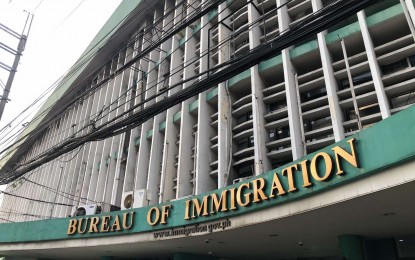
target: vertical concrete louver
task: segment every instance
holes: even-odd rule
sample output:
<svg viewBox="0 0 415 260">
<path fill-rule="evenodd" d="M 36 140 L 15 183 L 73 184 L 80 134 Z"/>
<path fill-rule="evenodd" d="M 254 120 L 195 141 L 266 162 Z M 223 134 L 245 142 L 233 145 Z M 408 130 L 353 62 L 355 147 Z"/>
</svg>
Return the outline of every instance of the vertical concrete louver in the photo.
<svg viewBox="0 0 415 260">
<path fill-rule="evenodd" d="M 121 206 L 122 193 L 142 189 L 148 190 L 147 201 L 151 205 L 213 190 L 270 170 L 345 138 L 356 132 L 390 116 L 415 102 L 415 44 L 408 22 L 414 21 L 415 13 L 413 1 L 403 0 L 411 19 L 406 16 L 399 0 L 385 0 L 294 46 L 290 47 L 230 79 L 161 113 L 138 127 L 120 135 L 87 144 L 30 172 L 22 179 L 8 185 L 8 192 L 18 195 L 51 202 L 47 204 L 4 195 L 0 217 L 12 221 L 28 221 L 44 218 L 66 217 L 71 214 L 74 206 L 93 203 Z M 94 127 L 107 122 L 160 91 L 234 57 L 242 55 L 308 16 L 333 2 L 329 0 L 286 0 L 259 0 L 251 2 L 237 0 L 227 1 L 167 41 L 121 74 L 70 107 L 60 119 L 50 126 L 20 159 L 20 163 L 24 163 L 66 139 L 86 133 Z M 164 0 L 157 4 L 152 12 L 146 14 L 130 35 L 143 31 L 142 36 L 131 36 L 129 47 L 114 51 L 112 59 L 102 65 L 84 89 L 93 87 L 163 35 L 196 8 L 203 6 L 204 1 L 188 0 L 187 6 L 177 6 L 174 13 L 164 15 L 180 1 Z M 192 82 L 187 83 L 136 109 L 138 111 L 189 86 Z M 156 29 L 149 30 L 145 27 L 162 18 Z M 253 26 L 244 30 L 244 26 L 255 21 L 260 21 Z M 121 46 L 125 41 L 112 46 Z"/>
</svg>

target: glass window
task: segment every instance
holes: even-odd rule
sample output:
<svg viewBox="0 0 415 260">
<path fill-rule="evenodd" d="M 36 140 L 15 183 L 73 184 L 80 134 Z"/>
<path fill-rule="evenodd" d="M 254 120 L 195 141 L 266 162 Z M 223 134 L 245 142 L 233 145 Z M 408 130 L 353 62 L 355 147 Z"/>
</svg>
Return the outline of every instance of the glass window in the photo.
<svg viewBox="0 0 415 260">
<path fill-rule="evenodd" d="M 413 55 L 409 57 L 409 61 L 411 66 L 414 67 L 415 65 L 415 55 Z"/>
<path fill-rule="evenodd" d="M 322 97 L 326 95 L 327 94 L 326 89 L 325 87 L 320 87 L 322 88 L 317 88 L 310 91 L 306 92 L 302 94 L 302 102 L 305 102 Z"/>
<path fill-rule="evenodd" d="M 408 63 L 406 58 L 383 66 L 381 68 L 383 74 L 386 75 L 391 74 L 398 71 L 403 70 L 407 68 L 408 68 Z"/>
<path fill-rule="evenodd" d="M 369 71 L 362 73 L 353 77 L 353 83 L 355 86 L 358 85 L 368 82 L 372 80 L 372 76 L 370 71 Z"/>
</svg>

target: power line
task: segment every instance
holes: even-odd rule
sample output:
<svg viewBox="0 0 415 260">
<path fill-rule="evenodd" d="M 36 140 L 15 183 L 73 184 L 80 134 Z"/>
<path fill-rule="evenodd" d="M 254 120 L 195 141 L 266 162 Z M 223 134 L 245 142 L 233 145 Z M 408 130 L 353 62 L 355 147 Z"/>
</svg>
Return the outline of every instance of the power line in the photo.
<svg viewBox="0 0 415 260">
<path fill-rule="evenodd" d="M 4 191 L 0 191 L 0 193 L 2 193 L 6 195 L 15 197 L 28 200 L 36 202 L 52 204 L 57 205 L 65 206 L 69 206 L 71 207 L 75 205 L 73 205 L 60 203 L 56 203 L 42 200 L 35 199 L 22 196 L 14 194 L 9 193 Z"/>
<path fill-rule="evenodd" d="M 73 14 L 85 1 L 86 0 L 82 0 L 67 16 L 63 19 L 57 27 L 60 27 L 68 18 L 69 20 L 69 17 L 73 15 Z"/>
<path fill-rule="evenodd" d="M 14 143 L 18 143 L 21 140 L 25 139 L 30 134 L 32 138 L 36 138 L 37 134 L 43 131 L 43 129 L 47 127 L 58 118 L 59 114 L 65 111 L 77 101 L 81 97 L 89 93 L 86 92 L 75 98 L 73 102 L 70 102 L 63 107 L 53 116 L 51 116 L 51 119 L 47 121 L 42 125 L 28 134 L 27 134 Z M 182 22 L 180 26 L 174 28 L 174 31 L 180 31 L 180 28 L 185 28 L 196 20 L 197 20 L 195 14 L 197 14 L 199 10 L 196 10 L 189 15 L 194 17 L 192 19 L 186 20 L 188 22 Z M 214 2 L 199 15 L 206 13 L 214 9 L 213 8 L 225 0 L 219 0 L 217 1 L 211 1 Z M 154 43 L 141 53 L 143 57 L 147 55 L 142 53 L 148 53 L 158 47 Z M 89 91 L 97 89 L 101 87 L 105 84 L 110 80 L 107 78 L 105 82 L 101 82 L 95 86 L 90 88 Z M 8 154 L 19 147 L 16 146 L 14 149 L 10 150 L 13 145 L 11 145 L 1 151 L 9 150 Z M 150 29 L 163 21 L 164 20 L 160 19 L 156 23 L 150 26 Z M 159 45 L 160 44 L 169 38 L 167 37 L 162 37 L 159 41 Z M 150 7 L 154 6 L 158 1 L 153 1 Z M 124 67 L 117 71 L 128 69 L 125 65 Z M 185 3 L 185 0 L 184 0 L 180 3 Z M 111 74 L 110 77 L 114 77 Z M 171 35 L 174 33 L 170 33 Z M 122 72 L 117 72 L 120 73 Z"/>
<path fill-rule="evenodd" d="M 43 2 L 45 0 L 40 0 L 39 2 L 33 10 L 32 13 L 36 13 L 35 12 Z"/>
<path fill-rule="evenodd" d="M 54 148 L 23 165 L 18 166 L 7 176 L 2 176 L 2 183 L 9 182 L 17 178 L 27 172 L 72 150 L 82 144 L 92 141 L 97 141 L 123 133 L 139 125 L 163 111 L 195 95 L 204 91 L 212 86 L 224 81 L 251 67 L 267 57 L 271 57 L 282 50 L 290 46 L 294 45 L 298 42 L 332 26 L 342 19 L 360 10 L 377 0 L 365 0 L 361 1 L 353 0 L 349 1 L 339 1 L 332 5 L 326 7 L 306 18 L 302 21 L 294 25 L 285 32 L 280 34 L 276 39 L 252 49 L 249 53 L 244 56 L 235 58 L 204 72 L 204 74 L 214 71 L 216 72 L 208 75 L 205 79 L 196 82 L 192 85 L 172 95 L 168 98 L 157 102 L 125 118 L 123 116 L 135 110 L 141 103 L 134 106 L 112 120 L 98 127 L 95 131 L 84 136 L 67 140 L 60 145 Z M 171 89 L 175 87 L 177 84 L 168 89 L 145 100 L 144 102 L 151 100 Z M 197 77 L 190 77 L 187 81 L 195 79 Z"/>
<path fill-rule="evenodd" d="M 93 57 L 88 55 L 93 55 L 96 53 L 92 53 L 92 50 L 105 39 L 109 35 L 110 35 L 112 31 L 116 30 L 121 23 L 130 15 L 128 14 L 115 26 L 96 44 L 86 53 L 79 59 L 77 65 L 68 72 L 47 89 L 50 91 L 60 83 L 59 88 L 64 85 L 65 82 L 73 75 L 82 68 L 82 66 L 86 64 Z M 26 139 L 30 135 L 36 134 L 38 130 L 42 131 L 42 129 L 50 125 L 47 120 L 43 125 L 38 126 L 38 128 L 20 138 L 16 142 L 15 140 L 15 144 L 22 140 Z M 31 122 L 34 122 L 48 112 L 51 107 L 55 105 L 59 101 L 56 101 L 42 112 L 35 117 Z M 81 82 L 84 83 L 87 78 L 97 72 L 102 68 L 98 68 L 85 77 L 84 81 Z M 100 48 L 97 52 L 100 50 L 114 38 L 117 36 L 115 34 L 105 45 Z M 2 154 L 6 150 L 10 149 L 14 145 L 10 145 L 1 152 Z M 127 28 L 125 26 L 124 28 L 120 28 L 117 32 L 120 33 Z M 152 7 L 160 1 L 161 0 L 157 0 L 152 2 Z M 37 99 L 39 100 L 45 96 L 45 92 Z M 111 56 L 107 61 L 111 60 L 115 56 Z M 72 90 L 65 94 L 62 98 L 69 94 Z M 13 150 L 9 150 L 10 153 L 17 148 L 16 146 Z M 142 13 L 146 13 L 146 10 L 143 10 Z"/>
</svg>

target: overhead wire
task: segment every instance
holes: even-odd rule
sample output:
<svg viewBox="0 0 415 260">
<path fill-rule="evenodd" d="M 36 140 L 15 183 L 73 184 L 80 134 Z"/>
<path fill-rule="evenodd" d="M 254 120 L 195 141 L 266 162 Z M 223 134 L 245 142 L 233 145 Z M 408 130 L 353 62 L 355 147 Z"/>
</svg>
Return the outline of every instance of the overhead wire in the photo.
<svg viewBox="0 0 415 260">
<path fill-rule="evenodd" d="M 69 79 L 72 74 L 76 73 L 84 64 L 89 61 L 89 58 L 93 57 L 91 56 L 89 57 L 85 55 L 89 55 L 87 54 L 92 53 L 93 56 L 94 55 L 96 54 L 91 52 L 94 48 L 95 47 L 107 37 L 112 31 L 116 30 L 121 23 L 127 18 L 129 14 L 122 19 L 121 20 L 117 25 L 113 27 L 113 29 L 108 32 L 107 35 L 106 35 L 88 51 L 84 54 L 84 56 L 79 59 L 78 61 L 82 60 L 85 62 L 84 63 L 74 64 L 79 66 L 73 68 L 70 69 L 72 70 L 68 72 L 53 84 L 50 88 L 52 88 L 58 84 L 59 83 L 61 83 L 62 86 L 64 82 L 61 82 L 66 79 Z M 153 2 L 156 3 L 160 1 L 161 0 L 157 0 Z M 119 33 L 121 32 L 116 31 Z M 99 70 L 100 68 L 96 69 Z M 73 72 L 70 74 L 68 73 Z M 39 96 L 42 97 L 43 95 Z M 43 111 L 46 112 L 48 111 Z M 52 103 L 53 106 L 56 102 L 53 105 Z"/>
<path fill-rule="evenodd" d="M 61 203 L 59 203 L 47 201 L 36 199 L 31 198 L 14 194 L 9 193 L 4 191 L 0 191 L 0 193 L 2 193 L 6 195 L 19 198 L 24 199 L 31 201 L 43 203 L 58 205 L 63 206 L 70 206 L 72 207 L 73 205 Z"/>
<path fill-rule="evenodd" d="M 150 29 L 155 26 L 161 22 L 162 22 L 162 19 L 160 19 L 157 21 L 148 28 L 148 30 L 152 30 Z M 154 1 L 152 2 L 152 6 L 156 5 L 160 0 L 156 1 Z M 21 139 L 22 139 L 28 136 L 28 134 L 20 138 Z M 99 71 L 102 68 L 98 68 L 95 72 Z M 10 146 L 5 149 L 2 150 L 4 151 L 10 148 Z M 61 111 L 65 111 L 67 109 L 63 109 L 62 107 Z M 107 60 L 110 61 L 116 54 L 114 56 Z M 181 0 L 183 1 L 180 3 L 185 3 L 185 0 Z M 125 20 L 126 17 L 128 17 L 128 14 L 127 16 L 121 21 Z M 117 33 L 122 33 L 118 31 L 117 31 Z M 46 112 L 47 112 L 47 110 L 43 111 Z M 39 117 L 41 116 L 43 115 L 39 115 Z M 33 134 L 32 132 L 29 134 Z M 92 73 L 89 74 L 92 75 Z M 174 7 L 173 4 L 172 6 Z M 67 76 L 66 74 L 65 77 Z M 103 85 L 102 83 L 101 85 Z M 33 119 L 32 121 L 34 121 Z"/>
<path fill-rule="evenodd" d="M 82 0 L 79 4 L 74 7 L 76 8 L 73 8 L 71 12 L 61 21 L 57 27 L 61 26 L 64 22 L 72 16 L 76 11 L 85 1 L 86 0 Z"/>
<path fill-rule="evenodd" d="M 193 20 L 189 20 L 188 23 L 194 22 L 194 18 Z M 183 26 L 184 29 L 186 26 L 186 24 L 181 25 Z M 221 1 L 217 1 L 213 3 L 217 3 L 216 4 L 220 2 Z M 207 10 L 203 11 L 206 13 L 209 11 Z M 161 22 L 162 19 L 161 18 L 159 22 Z M 154 48 L 150 46 L 152 50 L 153 48 L 154 50 Z M 147 48 L 147 53 L 149 51 Z M 166 40 L 165 38 L 163 41 Z M 177 27 L 176 30 L 178 30 Z M 102 82 L 101 85 L 103 85 Z M 210 8 L 209 10 L 211 10 Z M 6 150 L 5 148 L 4 150 Z"/>
<path fill-rule="evenodd" d="M 65 82 L 70 79 L 71 76 L 81 69 L 83 65 L 90 61 L 90 57 L 91 59 L 95 54 L 95 52 L 92 53 L 92 52 L 96 46 L 102 42 L 107 36 L 111 34 L 111 32 L 117 29 L 120 24 L 124 22 L 124 20 L 130 15 L 128 14 L 115 26 L 103 37 L 91 48 L 85 53 L 83 57 L 81 57 L 75 65 L 75 67 L 73 68 L 63 76 L 61 77 L 62 79 L 58 82 L 59 81 L 56 82 L 61 84 L 57 85 L 59 84 L 53 84 L 53 85 L 49 87 L 53 89 L 56 86 L 63 86 Z M 49 112 L 49 108 L 53 107 L 58 101 L 56 101 L 43 111 L 36 116 L 31 122 L 33 122 L 40 118 L 45 114 Z M 21 137 L 14 143 L 18 143 L 19 141 L 23 140 L 30 135 L 35 134 L 35 131 L 33 131 Z M 97 72 L 102 68 L 99 68 L 89 74 L 88 76 L 90 76 Z M 10 146 L 4 149 L 0 153 L 0 154 L 9 149 L 13 145 L 10 145 Z M 153 1 L 154 5 L 161 0 L 156 0 L 158 1 Z M 104 44 L 98 51 L 104 47 L 106 46 Z M 116 31 L 120 34 L 122 32 Z M 67 92 L 66 95 L 72 91 Z M 86 56 L 90 54 L 92 55 L 90 56 Z M 115 36 L 110 39 L 110 40 L 114 38 Z M 43 97 L 44 95 L 39 96 Z M 107 60 L 111 60 L 111 57 L 110 59 Z"/>
<path fill-rule="evenodd" d="M 59 147 L 60 152 L 45 155 L 35 163 L 33 160 L 31 165 L 27 164 L 26 167 L 15 168 L 15 176 L 10 176 L 12 179 L 29 170 L 35 168 L 44 162 L 56 158 L 61 153 L 67 152 L 76 147 L 82 143 L 102 139 L 119 134 L 133 128 L 147 120 L 156 114 L 172 106 L 177 104 L 198 93 L 214 85 L 235 75 L 244 69 L 254 65 L 262 59 L 293 44 L 318 32 L 334 24 L 339 20 L 350 14 L 367 6 L 375 0 L 369 0 L 359 1 L 354 0 L 339 2 L 335 5 L 327 7 L 298 23 L 293 26 L 270 43 L 264 44 L 252 50 L 243 57 L 235 58 L 231 61 L 225 63 L 214 67 L 226 67 L 211 75 L 208 78 L 195 83 L 191 86 L 178 92 L 167 99 L 162 100 L 124 119 L 118 121 L 114 120 L 105 128 L 100 128 L 87 136 L 68 141 Z"/>
</svg>

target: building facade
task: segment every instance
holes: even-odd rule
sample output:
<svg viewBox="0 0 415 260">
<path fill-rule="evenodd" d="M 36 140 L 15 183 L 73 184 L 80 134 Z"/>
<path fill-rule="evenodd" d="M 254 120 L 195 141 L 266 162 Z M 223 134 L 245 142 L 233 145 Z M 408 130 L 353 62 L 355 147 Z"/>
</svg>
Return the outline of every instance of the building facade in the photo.
<svg viewBox="0 0 415 260">
<path fill-rule="evenodd" d="M 350 138 L 403 110 L 415 103 L 415 10 L 413 1 L 381 0 L 328 29 L 290 47 L 231 78 L 193 97 L 158 114 L 138 127 L 99 141 L 89 142 L 32 170 L 20 178 L 8 184 L 1 208 L 2 222 L 52 221 L 86 213 L 106 213 L 116 209 L 151 208 L 181 201 L 243 183 L 248 183 L 268 172 L 304 158 L 312 162 L 316 152 L 341 142 L 349 155 L 353 149 Z M 236 57 L 240 57 L 327 6 L 337 3 L 332 0 L 285 0 L 227 1 L 162 43 L 145 56 L 131 63 L 145 49 L 156 44 L 174 28 L 211 1 L 191 0 L 185 1 L 162 0 L 158 1 L 124 1 L 116 11 L 31 124 L 26 131 L 35 131 L 47 122 L 47 126 L 23 143 L 5 159 L 3 174 L 13 164 L 24 165 L 64 141 L 87 134 L 104 125 L 143 110 L 193 84 L 185 79 L 204 79 L 204 72 Z M 232 259 L 341 259 L 342 254 L 336 242 L 323 247 L 302 249 L 303 240 L 287 230 L 294 245 L 264 253 L 237 253 L 211 254 L 202 246 L 194 245 L 195 250 L 173 249 L 174 238 L 150 238 L 169 250 L 160 250 L 160 257 L 179 259 L 200 259 L 194 255 L 212 255 Z M 231 237 L 272 229 L 274 224 L 283 230 L 292 221 L 313 216 L 313 210 L 335 204 L 335 211 L 327 211 L 328 217 L 346 209 L 364 209 L 365 198 L 356 201 L 356 205 L 336 205 L 347 198 L 333 200 L 304 210 L 301 203 L 311 203 L 301 199 L 291 203 L 299 207 L 292 213 L 272 213 L 272 207 L 248 213 L 264 220 L 253 220 L 251 227 L 262 222 L 257 231 L 242 224 L 244 216 L 237 215 Z M 415 256 L 386 240 L 365 243 L 366 259 L 398 259 L 405 256 Z M 379 239 L 411 235 L 402 231 L 400 226 L 396 234 L 373 232 L 373 239 Z M 118 256 L 157 257 L 158 246 L 152 246 L 154 252 L 142 254 L 132 251 Z M 346 186 L 316 196 L 320 198 L 341 192 L 348 193 L 358 188 Z M 383 200 L 386 195 L 379 194 L 372 184 L 373 190 L 363 194 L 374 196 L 386 205 L 395 205 Z M 116 249 L 106 253 L 85 253 L 85 259 L 112 255 Z M 372 254 L 384 245 L 387 258 L 377 258 Z M 228 231 L 202 241 L 221 241 Z M 53 114 L 71 100 L 75 100 L 65 111 L 57 115 Z M 326 241 L 303 231 L 310 240 Z M 356 237 L 341 237 L 353 245 Z M 376 184 L 388 183 L 387 177 L 379 178 Z M 113 74 L 127 64 L 128 68 L 119 74 Z M 37 258 L 32 248 L 28 255 Z M 152 214 L 146 222 L 156 221 Z M 0 251 L 6 252 L 7 242 Z M 39 251 L 48 252 L 46 245 Z M 105 241 L 106 237 L 92 239 Z M 360 179 L 356 185 L 364 185 Z M 335 233 L 340 236 L 348 233 Z"/>
</svg>

